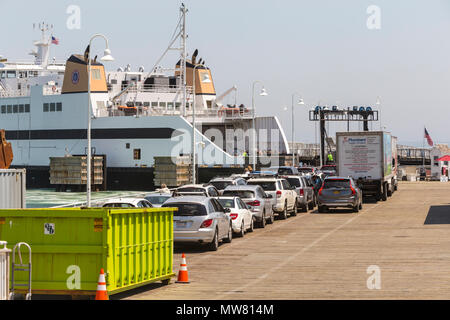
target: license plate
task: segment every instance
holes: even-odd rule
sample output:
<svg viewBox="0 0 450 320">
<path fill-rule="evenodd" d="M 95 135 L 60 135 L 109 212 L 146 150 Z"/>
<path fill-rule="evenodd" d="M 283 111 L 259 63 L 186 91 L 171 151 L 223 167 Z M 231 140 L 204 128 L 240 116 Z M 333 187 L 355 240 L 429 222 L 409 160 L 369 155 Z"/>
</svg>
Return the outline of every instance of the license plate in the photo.
<svg viewBox="0 0 450 320">
<path fill-rule="evenodd" d="M 334 191 L 334 194 L 339 194 L 341 192 L 339 191 Z"/>
<path fill-rule="evenodd" d="M 187 226 L 187 222 L 185 221 L 177 221 L 176 223 L 176 227 L 181 228 L 183 228 Z"/>
</svg>

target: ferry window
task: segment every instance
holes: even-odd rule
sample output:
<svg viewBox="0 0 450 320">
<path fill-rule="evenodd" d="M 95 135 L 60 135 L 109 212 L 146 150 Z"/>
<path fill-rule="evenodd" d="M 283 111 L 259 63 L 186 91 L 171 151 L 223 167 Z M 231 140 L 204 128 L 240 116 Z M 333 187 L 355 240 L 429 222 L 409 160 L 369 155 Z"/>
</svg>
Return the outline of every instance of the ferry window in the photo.
<svg viewBox="0 0 450 320">
<path fill-rule="evenodd" d="M 62 104 L 63 103 L 60 102 L 56 103 L 56 111 L 62 111 Z"/>
<path fill-rule="evenodd" d="M 19 107 L 19 113 L 24 113 L 24 104 L 20 104 Z"/>
<path fill-rule="evenodd" d="M 206 100 L 207 106 L 207 108 L 212 108 L 212 102 L 213 101 L 209 100 L 207 102 Z"/>
<path fill-rule="evenodd" d="M 92 72 L 92 76 L 94 80 L 101 80 L 101 74 L 99 69 L 93 69 Z"/>
<path fill-rule="evenodd" d="M 54 103 L 50 103 L 50 112 L 55 112 L 56 110 L 56 104 Z"/>
<path fill-rule="evenodd" d="M 43 112 L 48 112 L 49 110 L 49 104 L 48 103 L 44 103 L 43 106 Z"/>
<path fill-rule="evenodd" d="M 181 103 L 180 102 L 176 102 L 175 105 L 176 110 L 179 110 L 181 105 Z"/>
<path fill-rule="evenodd" d="M 130 147 L 130 143 L 126 143 L 126 149 L 129 149 Z"/>
<path fill-rule="evenodd" d="M 15 78 L 16 76 L 16 72 L 14 71 L 7 71 L 7 78 Z"/>
<path fill-rule="evenodd" d="M 18 113 L 18 105 L 13 105 L 13 113 Z"/>
<path fill-rule="evenodd" d="M 6 113 L 6 105 L 2 105 L 1 108 L 1 113 L 4 113 L 2 114 Z"/>
<path fill-rule="evenodd" d="M 134 148 L 133 153 L 134 160 L 140 160 L 141 158 L 141 149 L 135 149 Z"/>
<path fill-rule="evenodd" d="M 142 104 L 146 107 L 149 107 L 150 106 L 150 102 L 145 102 Z"/>
<path fill-rule="evenodd" d="M 113 84 L 117 84 L 117 79 L 112 79 L 110 83 Z"/>
<path fill-rule="evenodd" d="M 7 113 L 12 113 L 12 105 L 7 105 Z"/>
<path fill-rule="evenodd" d="M 19 78 L 26 78 L 27 76 L 27 75 L 26 71 L 20 71 L 19 74 Z"/>
<path fill-rule="evenodd" d="M 2 78 L 5 78 L 5 73 L 3 70 L 0 74 L 1 79 Z"/>
<path fill-rule="evenodd" d="M 161 108 L 165 108 L 166 107 L 166 103 L 164 102 L 159 102 L 159 107 Z"/>
<path fill-rule="evenodd" d="M 158 102 L 153 102 L 151 103 L 152 107 L 157 107 L 158 106 Z"/>
<path fill-rule="evenodd" d="M 29 113 L 30 111 L 30 104 L 25 104 L 25 113 Z"/>
<path fill-rule="evenodd" d="M 173 109 L 173 103 L 172 102 L 168 102 L 167 104 L 167 108 L 171 110 Z"/>
</svg>

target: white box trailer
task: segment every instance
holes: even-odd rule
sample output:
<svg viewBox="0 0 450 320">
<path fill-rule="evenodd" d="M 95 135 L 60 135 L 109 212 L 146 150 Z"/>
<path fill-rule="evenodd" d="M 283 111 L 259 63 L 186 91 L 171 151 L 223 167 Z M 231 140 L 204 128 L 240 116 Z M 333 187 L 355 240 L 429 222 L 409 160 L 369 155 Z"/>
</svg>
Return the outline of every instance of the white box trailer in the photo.
<svg viewBox="0 0 450 320">
<path fill-rule="evenodd" d="M 336 132 L 336 142 L 337 148 L 336 152 L 337 172 L 338 176 L 349 176 L 353 178 L 362 190 L 364 196 L 372 196 L 379 200 L 385 201 L 397 188 L 397 170 L 398 166 L 397 149 L 397 138 L 392 136 L 389 132 L 377 131 L 365 131 L 361 132 Z"/>
<path fill-rule="evenodd" d="M 26 169 L 0 169 L 0 209 L 13 209 L 26 208 Z"/>
</svg>

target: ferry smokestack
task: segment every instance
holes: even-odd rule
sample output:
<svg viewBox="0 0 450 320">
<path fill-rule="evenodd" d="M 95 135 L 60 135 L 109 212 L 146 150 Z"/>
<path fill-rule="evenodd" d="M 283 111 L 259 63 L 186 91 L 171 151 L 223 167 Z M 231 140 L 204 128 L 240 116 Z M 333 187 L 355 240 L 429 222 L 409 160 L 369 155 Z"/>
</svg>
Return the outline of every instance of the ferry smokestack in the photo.
<svg viewBox="0 0 450 320">
<path fill-rule="evenodd" d="M 195 66 L 196 62 L 196 58 L 198 54 L 198 49 L 196 49 L 193 54 L 192 57 L 192 61 L 191 61 L 194 66 Z"/>
<path fill-rule="evenodd" d="M 90 45 L 88 45 L 84 53 L 84 59 L 87 64 L 88 62 L 90 50 Z"/>
</svg>

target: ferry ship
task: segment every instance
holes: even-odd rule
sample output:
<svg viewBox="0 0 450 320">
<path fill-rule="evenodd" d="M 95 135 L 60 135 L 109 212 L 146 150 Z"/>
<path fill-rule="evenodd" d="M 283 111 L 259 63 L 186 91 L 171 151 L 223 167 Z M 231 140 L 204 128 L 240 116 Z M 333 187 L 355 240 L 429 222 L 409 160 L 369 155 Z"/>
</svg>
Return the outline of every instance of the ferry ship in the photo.
<svg viewBox="0 0 450 320">
<path fill-rule="evenodd" d="M 7 140 L 11 142 L 14 154 L 13 167 L 28 168 L 27 186 L 32 187 L 49 187 L 49 157 L 86 154 L 87 139 L 88 111 L 92 120 L 92 153 L 106 155 L 109 188 L 118 189 L 130 187 L 145 189 L 152 184 L 152 166 L 154 156 L 173 156 L 178 154 L 192 154 L 191 137 L 193 118 L 193 103 L 195 94 L 196 151 L 199 166 L 242 164 L 244 160 L 242 154 L 246 152 L 251 158 L 253 121 L 258 134 L 258 154 L 265 154 L 275 150 L 283 154 L 289 153 L 289 144 L 277 117 L 256 117 L 254 110 L 243 105 L 223 105 L 224 98 L 237 90 L 234 86 L 222 94 L 216 95 L 211 69 L 205 65 L 203 59 L 198 59 L 198 49 L 188 58 L 186 51 L 186 38 L 185 18 L 187 9 L 182 5 L 176 34 L 166 51 L 179 39 L 180 58 L 173 69 L 163 69 L 158 63 L 147 73 L 142 66 L 136 71 L 132 71 L 130 65 L 115 71 L 106 71 L 104 65 L 94 57 L 90 57 L 89 47 L 81 54 L 73 54 L 65 61 L 48 60 L 52 43 L 48 25 L 40 23 L 41 39 L 35 42 L 34 62 L 12 62 L 4 57 L 0 61 L 0 128 L 5 129 Z M 88 64 L 91 58 L 90 96 L 88 92 Z M 211 159 L 199 156 L 205 151 L 215 156 Z M 213 131 L 220 134 L 207 134 Z"/>
</svg>

